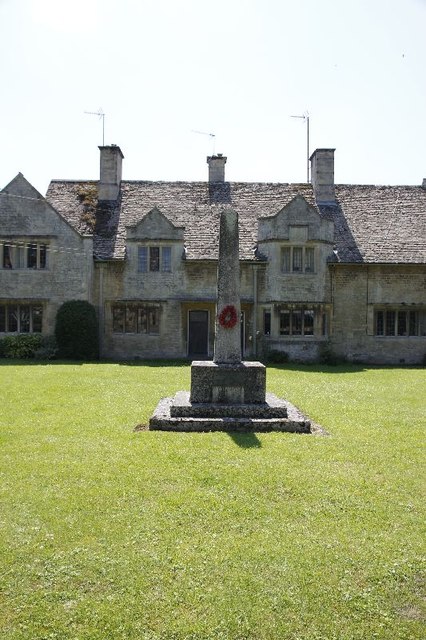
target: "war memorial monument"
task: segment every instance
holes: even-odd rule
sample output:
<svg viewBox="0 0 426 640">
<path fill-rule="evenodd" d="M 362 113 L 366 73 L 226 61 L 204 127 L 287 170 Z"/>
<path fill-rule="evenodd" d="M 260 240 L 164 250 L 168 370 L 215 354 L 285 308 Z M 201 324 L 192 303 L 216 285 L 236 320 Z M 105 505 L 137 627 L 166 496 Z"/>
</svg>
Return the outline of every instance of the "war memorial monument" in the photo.
<svg viewBox="0 0 426 640">
<path fill-rule="evenodd" d="M 258 361 L 242 361 L 241 353 L 239 235 L 238 226 L 238 215 L 232 208 L 223 208 L 220 212 L 220 226 L 215 336 L 213 361 L 193 361 L 191 367 L 191 392 L 180 391 L 172 398 L 162 398 L 149 422 L 149 430 L 254 432 L 277 431 L 311 433 L 311 421 L 289 402 L 274 395 L 266 392 L 266 367 Z"/>
</svg>

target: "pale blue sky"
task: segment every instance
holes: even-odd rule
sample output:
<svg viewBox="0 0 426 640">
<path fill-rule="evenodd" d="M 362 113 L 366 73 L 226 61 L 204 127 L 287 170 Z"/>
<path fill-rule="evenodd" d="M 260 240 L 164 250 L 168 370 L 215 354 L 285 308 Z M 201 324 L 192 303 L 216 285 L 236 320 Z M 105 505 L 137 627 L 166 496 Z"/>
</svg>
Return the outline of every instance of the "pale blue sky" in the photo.
<svg viewBox="0 0 426 640">
<path fill-rule="evenodd" d="M 0 124 L 1 128 L 0 189 L 20 171 L 43 194 L 51 178 L 97 179 L 102 131 L 100 119 L 83 111 L 105 111 L 105 142 L 119 144 L 124 154 L 123 177 L 127 179 L 171 180 L 206 180 L 207 174 L 206 156 L 214 151 L 227 155 L 226 178 L 233 181 L 302 182 L 306 179 L 306 126 L 290 115 L 310 113 L 311 151 L 319 147 L 335 147 L 335 177 L 337 183 L 420 184 L 426 175 L 425 143 L 426 139 L 426 0 L 62 0 L 0 0 L 0 65 L 1 77 Z M 214 149 L 211 138 L 193 130 L 216 134 Z"/>
</svg>

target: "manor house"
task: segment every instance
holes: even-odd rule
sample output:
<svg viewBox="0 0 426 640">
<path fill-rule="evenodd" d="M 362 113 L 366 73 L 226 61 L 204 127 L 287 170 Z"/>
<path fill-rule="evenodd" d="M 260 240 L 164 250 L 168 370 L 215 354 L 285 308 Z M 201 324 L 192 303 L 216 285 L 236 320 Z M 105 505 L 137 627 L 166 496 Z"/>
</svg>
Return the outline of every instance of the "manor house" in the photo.
<svg viewBox="0 0 426 640">
<path fill-rule="evenodd" d="M 311 184 L 227 182 L 225 176 L 226 157 L 219 154 L 208 157 L 208 179 L 204 182 L 122 181 L 123 154 L 118 146 L 100 146 L 100 181 L 52 180 L 44 197 L 19 173 L 0 193 L 0 335 L 35 332 L 53 334 L 57 310 L 64 301 L 84 298 L 95 306 L 99 320 L 101 356 L 111 358 L 205 358 L 213 356 L 219 218 L 222 207 L 235 209 L 239 215 L 242 348 L 243 359 L 260 359 L 272 350 L 286 352 L 292 360 L 314 361 L 325 344 L 350 361 L 372 363 L 421 363 L 426 355 L 426 180 L 419 186 L 338 185 L 334 183 L 334 149 L 317 149 L 311 156 Z"/>
</svg>

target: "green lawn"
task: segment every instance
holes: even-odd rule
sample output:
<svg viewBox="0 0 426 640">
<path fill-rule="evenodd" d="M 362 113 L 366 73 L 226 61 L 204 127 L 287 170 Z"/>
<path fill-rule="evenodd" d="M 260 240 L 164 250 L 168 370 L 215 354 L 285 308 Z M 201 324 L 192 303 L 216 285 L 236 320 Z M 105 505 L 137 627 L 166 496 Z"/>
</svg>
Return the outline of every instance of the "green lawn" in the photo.
<svg viewBox="0 0 426 640">
<path fill-rule="evenodd" d="M 2 360 L 0 367 L 0 559 L 0 637 L 6 639 L 113 640 L 243 640 L 290 639 L 329 640 L 412 639 L 425 637 L 425 606 L 424 445 L 426 370 L 418 368 L 386 368 L 289 366 L 268 368 L 267 390 L 292 401 L 329 432 L 330 436 L 283 434 L 197 434 L 132 431 L 136 424 L 146 424 L 160 397 L 189 387 L 189 366 L 176 364 L 22 364 Z"/>
</svg>

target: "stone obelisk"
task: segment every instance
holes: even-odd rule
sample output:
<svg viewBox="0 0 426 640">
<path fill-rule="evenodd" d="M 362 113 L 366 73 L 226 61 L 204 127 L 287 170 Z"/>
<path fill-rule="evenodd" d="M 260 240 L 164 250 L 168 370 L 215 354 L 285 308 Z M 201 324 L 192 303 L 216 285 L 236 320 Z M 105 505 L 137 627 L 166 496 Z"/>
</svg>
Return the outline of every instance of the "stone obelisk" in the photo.
<svg viewBox="0 0 426 640">
<path fill-rule="evenodd" d="M 218 364 L 233 364 L 241 362 L 241 327 L 240 318 L 241 314 L 240 301 L 240 276 L 239 251 L 238 213 L 230 209 L 223 209 L 220 216 L 219 255 L 217 277 L 217 306 L 214 347 L 214 356 L 213 361 Z"/>
<path fill-rule="evenodd" d="M 266 379 L 265 366 L 259 362 L 243 362 L 241 356 L 241 330 L 239 242 L 238 213 L 231 208 L 223 208 L 220 214 L 220 226 L 217 280 L 217 300 L 214 351 L 213 361 L 193 361 L 191 368 L 191 390 L 190 399 L 192 403 L 215 403 L 219 414 L 221 405 L 235 405 L 265 403 Z"/>
</svg>

